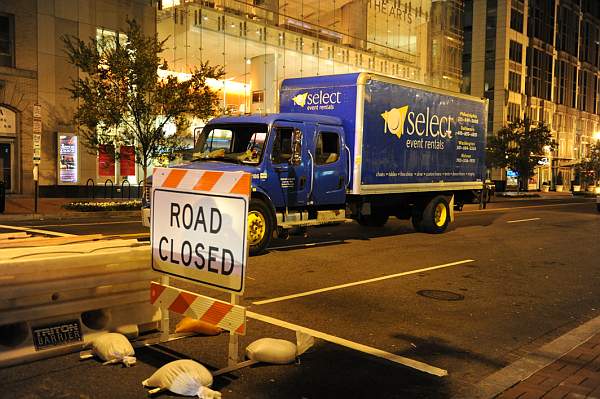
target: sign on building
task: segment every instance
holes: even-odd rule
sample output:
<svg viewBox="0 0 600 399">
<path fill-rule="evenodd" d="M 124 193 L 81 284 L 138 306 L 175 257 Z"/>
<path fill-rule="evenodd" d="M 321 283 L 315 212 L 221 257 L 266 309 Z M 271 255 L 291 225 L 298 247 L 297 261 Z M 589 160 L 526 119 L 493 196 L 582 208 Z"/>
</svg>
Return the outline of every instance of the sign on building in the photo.
<svg viewBox="0 0 600 399">
<path fill-rule="evenodd" d="M 0 133 L 5 133 L 13 135 L 17 134 L 16 133 L 16 113 L 6 107 L 0 106 Z"/>
</svg>

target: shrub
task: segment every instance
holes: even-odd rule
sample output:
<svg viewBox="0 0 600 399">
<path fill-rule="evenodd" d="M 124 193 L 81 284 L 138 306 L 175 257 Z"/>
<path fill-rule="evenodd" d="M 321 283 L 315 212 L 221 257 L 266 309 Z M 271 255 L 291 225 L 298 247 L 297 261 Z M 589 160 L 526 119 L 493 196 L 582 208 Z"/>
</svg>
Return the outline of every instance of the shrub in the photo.
<svg viewBox="0 0 600 399">
<path fill-rule="evenodd" d="M 141 200 L 131 200 L 129 201 L 110 201 L 104 202 L 73 202 L 63 205 L 63 208 L 73 211 L 86 212 L 109 211 L 122 211 L 137 210 L 141 209 Z"/>
</svg>

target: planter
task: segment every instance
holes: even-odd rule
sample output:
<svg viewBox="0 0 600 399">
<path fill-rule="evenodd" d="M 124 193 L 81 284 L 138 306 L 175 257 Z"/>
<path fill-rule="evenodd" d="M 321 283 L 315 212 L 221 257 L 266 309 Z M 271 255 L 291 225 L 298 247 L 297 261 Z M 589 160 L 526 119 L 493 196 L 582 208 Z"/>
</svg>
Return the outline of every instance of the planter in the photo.
<svg viewBox="0 0 600 399">
<path fill-rule="evenodd" d="M 563 185 L 557 185 L 555 186 L 556 192 L 563 192 Z"/>
<path fill-rule="evenodd" d="M 596 191 L 596 187 L 595 185 L 591 185 L 587 187 L 587 190 L 590 192 L 595 193 Z"/>
<path fill-rule="evenodd" d="M 550 186 L 546 185 L 542 185 L 542 192 L 549 192 L 549 190 Z"/>
<path fill-rule="evenodd" d="M 573 191 L 576 192 L 580 192 L 581 190 L 581 185 L 573 185 Z"/>
</svg>

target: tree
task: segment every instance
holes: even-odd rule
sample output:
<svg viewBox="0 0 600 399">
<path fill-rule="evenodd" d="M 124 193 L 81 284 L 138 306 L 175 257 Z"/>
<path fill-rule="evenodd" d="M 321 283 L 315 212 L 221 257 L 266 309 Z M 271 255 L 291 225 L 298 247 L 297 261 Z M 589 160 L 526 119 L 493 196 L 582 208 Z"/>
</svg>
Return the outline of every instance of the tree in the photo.
<svg viewBox="0 0 600 399">
<path fill-rule="evenodd" d="M 157 35 L 146 37 L 135 20 L 128 20 L 125 41 L 117 36 L 98 40 L 93 38 L 87 43 L 74 36 L 63 36 L 63 40 L 70 63 L 79 68 L 82 73 L 77 79 L 72 79 L 71 84 L 67 89 L 78 103 L 74 118 L 82 133 L 82 142 L 94 154 L 107 148 L 118 148 L 122 145 L 134 146 L 135 162 L 143 168 L 144 185 L 147 177 L 147 169 L 152 160 L 160 156 L 171 155 L 182 148 L 185 129 L 189 126 L 188 118 L 192 116 L 205 120 L 216 113 L 219 97 L 205 84 L 208 78 L 219 79 L 224 73 L 222 67 L 202 63 L 192 71 L 189 79 L 180 81 L 175 76 L 159 77 L 158 70 L 168 70 L 167 62 L 159 57 L 167 40 L 159 41 Z M 177 126 L 177 134 L 167 134 L 164 128 L 169 122 Z"/>
<path fill-rule="evenodd" d="M 512 122 L 498 131 L 497 133 L 488 140 L 486 151 L 486 163 L 488 167 L 509 168 L 518 173 L 519 187 L 527 190 L 529 178 L 533 175 L 534 169 L 538 164 L 539 160 L 544 157 L 544 151 L 553 149 L 555 145 L 549 128 L 544 123 L 534 125 L 527 119 Z"/>
<path fill-rule="evenodd" d="M 597 185 L 600 178 L 600 139 L 590 146 L 589 156 L 584 161 L 580 162 L 577 168 L 579 171 L 583 172 L 586 177 L 585 182 L 586 184 L 590 183 L 593 185 Z"/>
</svg>

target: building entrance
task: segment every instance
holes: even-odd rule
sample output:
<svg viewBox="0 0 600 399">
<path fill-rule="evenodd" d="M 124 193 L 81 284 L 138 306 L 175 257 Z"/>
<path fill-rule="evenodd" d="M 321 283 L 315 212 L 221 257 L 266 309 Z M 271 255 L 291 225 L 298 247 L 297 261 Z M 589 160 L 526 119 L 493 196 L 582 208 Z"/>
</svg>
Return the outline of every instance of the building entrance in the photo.
<svg viewBox="0 0 600 399">
<path fill-rule="evenodd" d="M 11 192 L 12 190 L 13 171 L 12 168 L 12 143 L 0 142 L 0 180 L 4 181 L 6 192 Z"/>
</svg>

